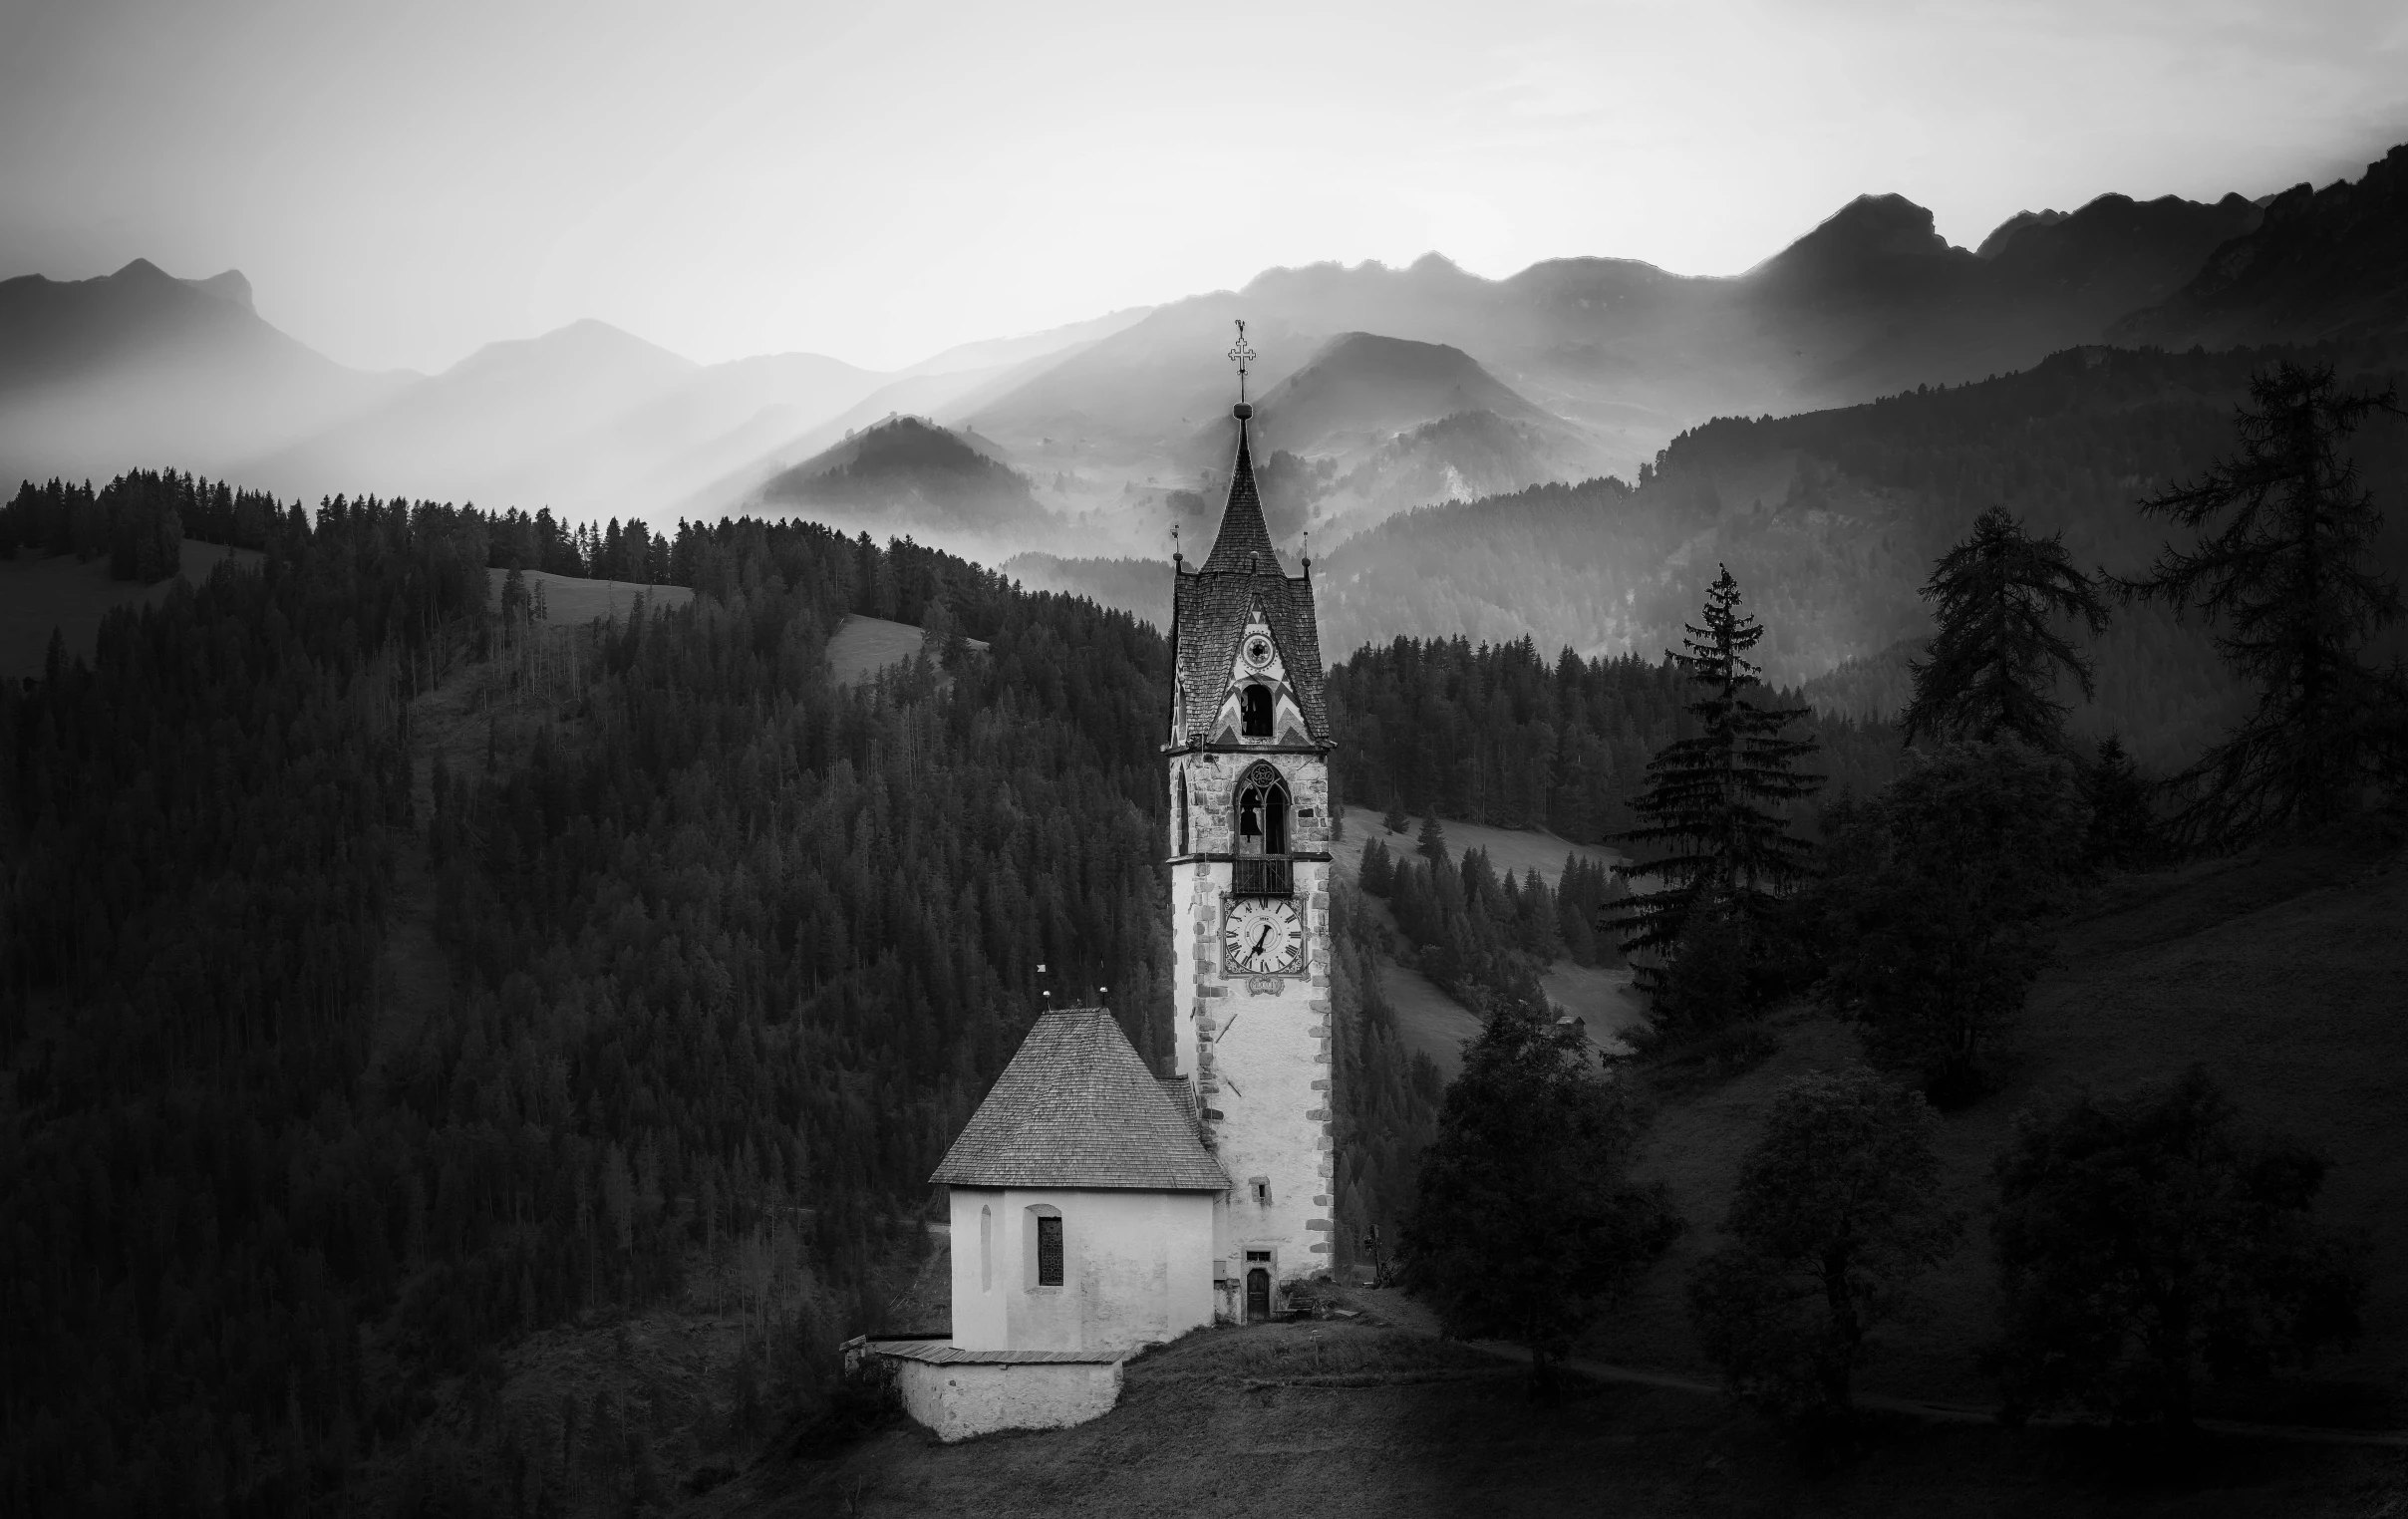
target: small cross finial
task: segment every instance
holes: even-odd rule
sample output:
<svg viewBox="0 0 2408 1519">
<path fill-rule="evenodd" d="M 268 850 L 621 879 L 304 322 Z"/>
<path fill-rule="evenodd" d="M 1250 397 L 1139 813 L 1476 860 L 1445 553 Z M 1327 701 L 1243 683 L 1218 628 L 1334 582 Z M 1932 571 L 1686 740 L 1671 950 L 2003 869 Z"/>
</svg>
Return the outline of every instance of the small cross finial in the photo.
<svg viewBox="0 0 2408 1519">
<path fill-rule="evenodd" d="M 1247 343 L 1245 335 L 1245 319 L 1235 319 L 1237 335 L 1235 344 L 1226 357 L 1237 364 L 1240 383 L 1241 405 L 1245 404 L 1245 384 L 1249 364 L 1257 355 Z"/>
</svg>

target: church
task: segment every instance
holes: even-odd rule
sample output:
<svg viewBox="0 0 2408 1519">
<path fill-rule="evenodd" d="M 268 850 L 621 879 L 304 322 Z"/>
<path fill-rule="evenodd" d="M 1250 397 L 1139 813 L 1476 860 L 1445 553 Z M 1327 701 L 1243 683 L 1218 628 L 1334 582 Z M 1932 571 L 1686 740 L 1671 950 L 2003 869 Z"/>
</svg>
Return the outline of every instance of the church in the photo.
<svg viewBox="0 0 2408 1519">
<path fill-rule="evenodd" d="M 1241 323 L 1235 463 L 1217 539 L 1199 567 L 1173 554 L 1173 696 L 1163 745 L 1175 975 L 1175 1069 L 1150 1071 L 1106 1009 L 1066 1009 L 1042 1015 L 930 1179 L 950 1190 L 952 1339 L 881 1343 L 911 1413 L 944 1437 L 1077 1423 L 1113 1406 L 1125 1357 L 1199 1328 L 1268 1319 L 1283 1309 L 1291 1285 L 1331 1269 L 1336 1224 L 1329 891 L 1334 828 L 1329 780 L 1330 734 L 1309 560 L 1290 576 L 1269 535 L 1251 461 Z"/>
</svg>

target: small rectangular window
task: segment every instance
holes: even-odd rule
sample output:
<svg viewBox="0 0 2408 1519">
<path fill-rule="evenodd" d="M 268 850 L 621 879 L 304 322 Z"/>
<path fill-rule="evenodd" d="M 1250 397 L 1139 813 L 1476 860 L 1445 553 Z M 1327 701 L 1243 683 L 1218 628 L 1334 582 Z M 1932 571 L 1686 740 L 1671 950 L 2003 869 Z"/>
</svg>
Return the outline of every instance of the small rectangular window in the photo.
<svg viewBox="0 0 2408 1519">
<path fill-rule="evenodd" d="M 1041 1215 L 1036 1219 L 1038 1230 L 1038 1286 L 1059 1286 L 1063 1284 L 1063 1220 L 1057 1215 Z"/>
</svg>

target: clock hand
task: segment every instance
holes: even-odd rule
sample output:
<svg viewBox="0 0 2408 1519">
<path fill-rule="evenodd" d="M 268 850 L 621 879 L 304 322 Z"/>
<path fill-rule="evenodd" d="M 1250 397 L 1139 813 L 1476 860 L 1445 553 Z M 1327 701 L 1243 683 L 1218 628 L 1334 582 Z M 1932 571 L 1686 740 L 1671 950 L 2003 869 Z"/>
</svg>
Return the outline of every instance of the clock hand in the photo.
<svg viewBox="0 0 2408 1519">
<path fill-rule="evenodd" d="M 1248 952 L 1249 958 L 1260 957 L 1266 945 L 1271 925 L 1266 923 L 1255 945 Z"/>
</svg>

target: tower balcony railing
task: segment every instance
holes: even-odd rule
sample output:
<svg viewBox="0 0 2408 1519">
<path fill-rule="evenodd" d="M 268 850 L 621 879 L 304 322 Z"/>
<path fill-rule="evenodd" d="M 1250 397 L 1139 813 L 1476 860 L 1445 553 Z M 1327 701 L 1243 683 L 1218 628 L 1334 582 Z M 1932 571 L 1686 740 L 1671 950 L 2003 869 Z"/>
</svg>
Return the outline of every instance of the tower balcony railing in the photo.
<svg viewBox="0 0 2408 1519">
<path fill-rule="evenodd" d="M 1293 895 L 1293 862 L 1286 857 L 1240 856 L 1233 860 L 1232 894 L 1241 897 L 1288 897 Z"/>
</svg>

